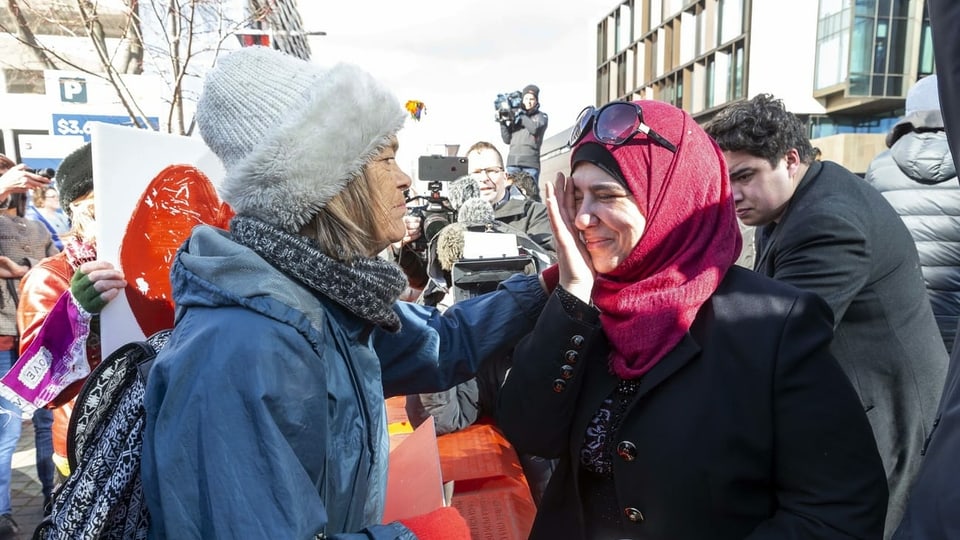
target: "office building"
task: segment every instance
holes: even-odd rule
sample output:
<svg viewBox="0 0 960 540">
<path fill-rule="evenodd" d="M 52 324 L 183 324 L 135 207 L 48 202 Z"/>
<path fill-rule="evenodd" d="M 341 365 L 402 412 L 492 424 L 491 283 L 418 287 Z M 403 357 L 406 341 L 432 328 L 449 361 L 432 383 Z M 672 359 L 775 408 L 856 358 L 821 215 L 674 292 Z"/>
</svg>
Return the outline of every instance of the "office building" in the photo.
<svg viewBox="0 0 960 540">
<path fill-rule="evenodd" d="M 839 162 L 862 174 L 875 154 L 884 148 L 883 136 L 902 114 L 905 96 L 912 83 L 934 71 L 929 22 L 924 0 L 811 0 L 796 2 L 777 0 L 625 0 L 615 5 L 597 27 L 596 106 L 618 99 L 655 99 L 669 102 L 690 112 L 697 121 L 706 122 L 727 104 L 768 92 L 784 100 L 785 105 L 808 123 L 813 144 L 821 149 L 824 158 Z M 562 151 L 556 145 L 545 148 L 546 157 L 558 157 Z M 558 167 L 562 159 L 550 164 Z"/>
</svg>

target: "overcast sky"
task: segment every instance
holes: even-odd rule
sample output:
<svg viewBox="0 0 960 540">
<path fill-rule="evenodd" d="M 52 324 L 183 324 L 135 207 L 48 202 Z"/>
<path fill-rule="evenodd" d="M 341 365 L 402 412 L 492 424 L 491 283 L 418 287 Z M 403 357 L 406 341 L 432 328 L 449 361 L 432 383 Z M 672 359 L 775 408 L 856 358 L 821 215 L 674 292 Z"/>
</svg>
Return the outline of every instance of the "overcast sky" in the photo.
<svg viewBox="0 0 960 540">
<path fill-rule="evenodd" d="M 571 125 L 580 109 L 594 101 L 596 69 L 596 24 L 617 5 L 617 0 L 577 0 L 569 2 L 486 0 L 417 0 L 327 1 L 299 0 L 299 8 L 307 31 L 326 31 L 326 36 L 311 38 L 313 61 L 324 65 L 346 60 L 360 65 L 385 82 L 403 103 L 410 98 L 425 102 L 428 111 L 419 123 L 409 120 L 401 134 L 401 164 L 410 164 L 432 144 L 461 144 L 460 153 L 477 140 L 491 141 L 505 151 L 494 116 L 493 102 L 497 94 L 521 89 L 531 83 L 539 85 L 542 110 L 549 115 L 548 137 Z"/>
</svg>

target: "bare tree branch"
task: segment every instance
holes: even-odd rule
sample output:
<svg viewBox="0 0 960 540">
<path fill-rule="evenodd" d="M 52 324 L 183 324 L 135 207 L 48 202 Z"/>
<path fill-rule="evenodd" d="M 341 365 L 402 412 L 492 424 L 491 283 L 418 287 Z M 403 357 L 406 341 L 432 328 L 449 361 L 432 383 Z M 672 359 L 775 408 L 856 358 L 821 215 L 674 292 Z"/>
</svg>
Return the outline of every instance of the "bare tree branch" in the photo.
<svg viewBox="0 0 960 540">
<path fill-rule="evenodd" d="M 15 18 L 17 23 L 17 30 L 16 34 L 19 41 L 29 47 L 46 69 L 57 69 L 56 65 L 45 52 L 44 48 L 38 45 L 36 38 L 21 11 L 19 4 L 17 0 L 7 0 L 8 8 Z"/>
</svg>

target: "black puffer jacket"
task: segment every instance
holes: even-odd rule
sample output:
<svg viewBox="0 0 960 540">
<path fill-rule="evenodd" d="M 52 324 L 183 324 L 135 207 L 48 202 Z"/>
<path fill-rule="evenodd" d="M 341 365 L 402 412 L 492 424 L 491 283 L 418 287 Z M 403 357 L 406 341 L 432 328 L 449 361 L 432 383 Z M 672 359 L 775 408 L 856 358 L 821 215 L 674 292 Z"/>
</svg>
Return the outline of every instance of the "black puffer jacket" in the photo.
<svg viewBox="0 0 960 540">
<path fill-rule="evenodd" d="M 908 130 L 893 130 L 892 146 L 874 159 L 866 174 L 866 180 L 880 191 L 902 218 L 916 244 L 925 284 L 940 331 L 948 352 L 952 349 L 960 313 L 960 186 L 938 111 L 914 116 Z"/>
</svg>

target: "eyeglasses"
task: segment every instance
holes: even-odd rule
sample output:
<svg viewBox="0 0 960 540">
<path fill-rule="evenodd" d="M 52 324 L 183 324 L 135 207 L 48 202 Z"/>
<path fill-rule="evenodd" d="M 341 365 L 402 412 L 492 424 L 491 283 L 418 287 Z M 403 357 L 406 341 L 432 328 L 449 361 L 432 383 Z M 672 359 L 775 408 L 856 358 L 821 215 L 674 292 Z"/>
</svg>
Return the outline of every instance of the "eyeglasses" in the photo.
<svg viewBox="0 0 960 540">
<path fill-rule="evenodd" d="M 611 102 L 598 109 L 592 106 L 586 107 L 580 114 L 569 139 L 568 146 L 572 147 L 584 137 L 592 125 L 595 138 L 602 143 L 616 145 L 622 145 L 638 133 L 643 133 L 659 145 L 675 153 L 676 147 L 655 131 L 643 121 L 642 107 L 638 104 L 630 102 Z"/>
<path fill-rule="evenodd" d="M 492 179 L 504 171 L 503 167 L 490 167 L 488 168 L 480 169 L 472 171 L 473 175 L 480 177 L 480 176 Z"/>
</svg>

